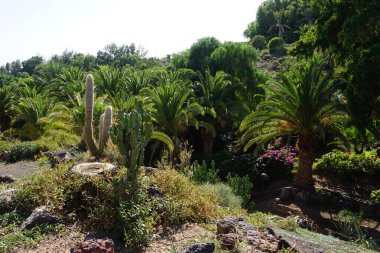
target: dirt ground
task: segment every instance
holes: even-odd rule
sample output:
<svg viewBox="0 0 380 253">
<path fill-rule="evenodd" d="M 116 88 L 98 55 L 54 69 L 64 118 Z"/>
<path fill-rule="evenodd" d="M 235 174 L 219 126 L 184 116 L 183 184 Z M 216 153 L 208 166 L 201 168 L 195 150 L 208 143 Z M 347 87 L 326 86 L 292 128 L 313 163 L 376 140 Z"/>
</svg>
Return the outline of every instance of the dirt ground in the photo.
<svg viewBox="0 0 380 253">
<path fill-rule="evenodd" d="M 19 161 L 21 162 L 13 163 L 5 163 L 1 162 L 0 165 L 0 176 L 6 175 L 10 175 L 16 178 L 29 175 L 39 169 L 38 163 L 37 162 L 25 161 Z"/>
</svg>

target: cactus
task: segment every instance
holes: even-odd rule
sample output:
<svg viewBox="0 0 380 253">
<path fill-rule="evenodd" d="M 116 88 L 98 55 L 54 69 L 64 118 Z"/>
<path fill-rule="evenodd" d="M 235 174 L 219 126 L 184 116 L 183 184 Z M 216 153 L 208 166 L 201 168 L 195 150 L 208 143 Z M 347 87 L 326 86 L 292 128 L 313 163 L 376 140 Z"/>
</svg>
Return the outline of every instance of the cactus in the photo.
<svg viewBox="0 0 380 253">
<path fill-rule="evenodd" d="M 118 121 L 117 125 L 112 126 L 110 132 L 113 143 L 118 146 L 118 148 L 123 157 L 123 161 L 124 165 L 128 168 L 127 180 L 132 180 L 138 175 L 138 171 L 139 167 L 143 164 L 144 154 L 145 148 L 152 137 L 153 131 L 153 126 L 150 120 L 149 115 L 145 114 L 141 107 L 136 108 L 138 109 L 132 111 L 129 113 L 124 112 L 119 115 Z"/>
<path fill-rule="evenodd" d="M 86 78 L 86 82 L 85 84 L 86 88 L 85 97 L 86 101 L 85 102 L 85 117 L 84 138 L 89 151 L 92 156 L 99 158 L 102 154 L 108 139 L 109 135 L 109 129 L 112 123 L 112 108 L 113 107 L 109 106 L 105 109 L 105 113 L 102 114 L 100 118 L 99 131 L 99 139 L 98 143 L 99 147 L 96 145 L 93 134 L 93 110 L 94 104 L 94 84 L 93 77 L 90 73 Z"/>
</svg>

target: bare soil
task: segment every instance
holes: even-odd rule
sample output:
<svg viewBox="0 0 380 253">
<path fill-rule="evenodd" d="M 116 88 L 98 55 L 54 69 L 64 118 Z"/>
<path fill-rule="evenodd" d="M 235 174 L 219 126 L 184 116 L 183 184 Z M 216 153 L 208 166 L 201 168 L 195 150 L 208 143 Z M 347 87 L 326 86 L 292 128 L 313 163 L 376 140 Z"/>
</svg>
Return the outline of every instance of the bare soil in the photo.
<svg viewBox="0 0 380 253">
<path fill-rule="evenodd" d="M 28 161 L 19 161 L 21 162 L 13 163 L 5 163 L 1 162 L 0 165 L 0 176 L 6 175 L 10 175 L 16 178 L 27 176 L 38 170 L 39 168 L 38 162 Z"/>
</svg>

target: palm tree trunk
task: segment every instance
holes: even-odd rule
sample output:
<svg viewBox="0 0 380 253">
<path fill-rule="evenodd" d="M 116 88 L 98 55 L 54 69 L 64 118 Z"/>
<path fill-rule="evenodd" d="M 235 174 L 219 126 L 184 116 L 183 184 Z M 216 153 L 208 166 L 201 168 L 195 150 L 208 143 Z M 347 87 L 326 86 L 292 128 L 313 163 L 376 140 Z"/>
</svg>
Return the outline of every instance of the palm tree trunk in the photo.
<svg viewBox="0 0 380 253">
<path fill-rule="evenodd" d="M 213 144 L 214 138 L 212 134 L 209 130 L 205 129 L 202 131 L 203 147 L 203 156 L 205 160 L 210 160 L 212 156 L 213 150 Z"/>
<path fill-rule="evenodd" d="M 313 135 L 308 132 L 306 133 L 300 133 L 298 136 L 298 140 L 297 144 L 299 151 L 299 162 L 296 175 L 294 180 L 294 184 L 298 187 L 305 188 L 313 188 L 312 167 L 314 161 L 313 142 Z"/>
</svg>

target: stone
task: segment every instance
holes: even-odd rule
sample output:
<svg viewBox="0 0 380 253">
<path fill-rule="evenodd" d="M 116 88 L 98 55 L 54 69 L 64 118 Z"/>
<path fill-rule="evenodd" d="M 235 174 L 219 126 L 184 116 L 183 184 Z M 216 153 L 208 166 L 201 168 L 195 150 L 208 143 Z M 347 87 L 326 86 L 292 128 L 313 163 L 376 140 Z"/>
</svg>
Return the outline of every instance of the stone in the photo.
<svg viewBox="0 0 380 253">
<path fill-rule="evenodd" d="M 34 210 L 31 215 L 27 218 L 21 226 L 20 229 L 22 230 L 26 229 L 30 229 L 36 226 L 38 226 L 44 224 L 54 224 L 58 222 L 58 219 L 47 210 L 46 207 L 42 206 L 35 209 Z"/>
<path fill-rule="evenodd" d="M 0 184 L 3 183 L 13 183 L 17 178 L 11 175 L 0 175 Z"/>
<path fill-rule="evenodd" d="M 227 234 L 222 234 L 218 235 L 218 238 L 221 242 L 221 248 L 224 250 L 234 250 L 236 247 L 238 240 L 239 239 L 237 234 L 235 233 L 229 233 Z"/>
<path fill-rule="evenodd" d="M 5 190 L 1 192 L 0 193 L 0 202 L 3 204 L 1 205 L 9 206 L 11 205 L 12 199 L 12 198 L 14 195 L 18 190 L 14 188 L 10 188 L 10 189 Z"/>
<path fill-rule="evenodd" d="M 68 170 L 68 173 L 76 173 L 85 176 L 101 176 L 108 172 L 109 173 L 113 173 L 115 172 L 117 168 L 115 165 L 108 163 L 92 162 L 94 163 L 82 163 L 74 166 Z"/>
<path fill-rule="evenodd" d="M 192 245 L 181 252 L 184 253 L 210 253 L 214 252 L 215 248 L 215 244 L 213 243 L 199 243 Z"/>
<path fill-rule="evenodd" d="M 280 198 L 281 201 L 285 201 L 291 199 L 293 196 L 293 188 L 291 187 L 285 187 L 281 189 Z"/>
<path fill-rule="evenodd" d="M 279 202 L 280 204 L 280 198 L 276 198 L 275 197 L 274 202 L 278 204 Z"/>
<path fill-rule="evenodd" d="M 113 240 L 106 238 L 104 239 L 94 239 L 86 240 L 76 245 L 76 247 L 71 249 L 70 253 L 115 253 L 115 246 Z"/>
<path fill-rule="evenodd" d="M 302 201 L 304 202 L 309 200 L 309 194 L 307 192 L 303 191 L 299 191 L 295 196 L 295 199 L 298 201 Z"/>
<path fill-rule="evenodd" d="M 158 168 L 152 167 L 145 167 L 145 174 L 147 175 L 151 175 L 158 171 Z"/>
<path fill-rule="evenodd" d="M 158 190 L 158 188 L 156 186 L 152 185 L 153 186 L 149 186 L 147 190 L 148 196 L 152 197 L 163 198 L 164 196 L 164 194 Z"/>
<path fill-rule="evenodd" d="M 227 218 L 222 220 L 217 223 L 217 234 L 223 234 L 236 233 L 237 231 L 235 224 L 236 224 L 236 220 L 235 220 L 232 218 Z"/>
<path fill-rule="evenodd" d="M 48 151 L 49 158 L 49 162 L 52 168 L 56 167 L 58 163 L 66 163 L 74 160 L 74 158 L 72 154 L 70 152 L 66 151 L 50 151 L 49 153 Z"/>
<path fill-rule="evenodd" d="M 5 152 L 0 152 L 0 161 L 5 162 L 7 162 L 9 159 L 9 152 L 7 151 L 3 151 Z"/>
</svg>

